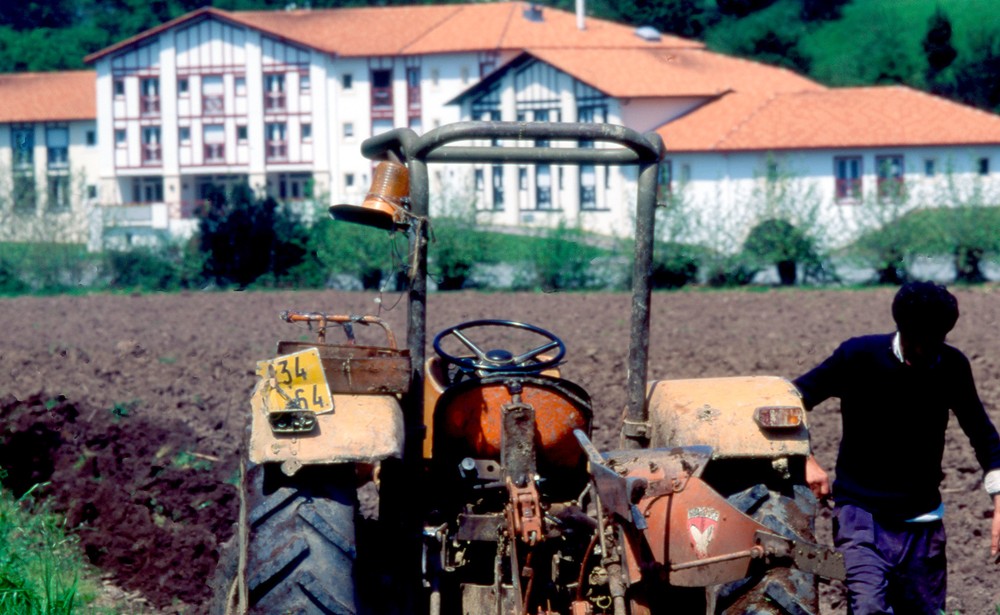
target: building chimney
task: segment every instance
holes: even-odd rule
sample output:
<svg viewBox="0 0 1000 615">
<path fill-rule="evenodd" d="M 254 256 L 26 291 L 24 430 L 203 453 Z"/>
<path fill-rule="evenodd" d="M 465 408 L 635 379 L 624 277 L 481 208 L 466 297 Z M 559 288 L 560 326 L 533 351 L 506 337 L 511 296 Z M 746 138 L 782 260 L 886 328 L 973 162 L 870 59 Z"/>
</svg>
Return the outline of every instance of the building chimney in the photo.
<svg viewBox="0 0 1000 615">
<path fill-rule="evenodd" d="M 577 26 L 579 30 L 584 31 L 586 30 L 585 21 L 585 0 L 576 0 L 576 14 Z"/>
</svg>

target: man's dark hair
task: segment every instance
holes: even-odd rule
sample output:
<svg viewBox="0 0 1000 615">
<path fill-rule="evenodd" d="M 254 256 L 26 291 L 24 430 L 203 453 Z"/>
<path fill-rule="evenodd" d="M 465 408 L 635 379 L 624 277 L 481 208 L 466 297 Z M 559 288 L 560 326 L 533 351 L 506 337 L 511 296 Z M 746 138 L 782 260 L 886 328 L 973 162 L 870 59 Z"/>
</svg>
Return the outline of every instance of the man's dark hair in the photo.
<svg viewBox="0 0 1000 615">
<path fill-rule="evenodd" d="M 892 314 L 900 332 L 914 336 L 938 338 L 943 339 L 956 323 L 959 317 L 958 301 L 944 286 L 931 282 L 909 282 L 900 288 L 892 302 Z"/>
</svg>

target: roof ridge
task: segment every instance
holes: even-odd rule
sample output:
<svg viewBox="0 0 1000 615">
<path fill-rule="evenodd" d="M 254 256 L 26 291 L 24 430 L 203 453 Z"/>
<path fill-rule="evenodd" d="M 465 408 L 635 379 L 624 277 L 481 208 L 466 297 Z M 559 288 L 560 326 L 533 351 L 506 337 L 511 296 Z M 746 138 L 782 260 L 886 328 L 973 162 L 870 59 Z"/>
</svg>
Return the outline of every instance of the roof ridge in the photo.
<svg viewBox="0 0 1000 615">
<path fill-rule="evenodd" d="M 759 104 L 739 121 L 737 122 L 717 140 L 712 145 L 713 149 L 722 146 L 723 143 L 735 135 L 741 128 L 747 124 L 765 108 L 771 104 L 782 92 L 772 92 Z M 733 92 L 740 95 L 740 92 Z"/>
<path fill-rule="evenodd" d="M 415 37 L 399 48 L 398 53 L 402 54 L 407 49 L 431 34 L 435 30 L 439 28 L 445 23 L 453 18 L 461 12 L 462 12 L 467 5 L 462 4 L 450 5 L 454 6 L 454 10 L 450 11 L 446 16 L 420 34 Z"/>
</svg>

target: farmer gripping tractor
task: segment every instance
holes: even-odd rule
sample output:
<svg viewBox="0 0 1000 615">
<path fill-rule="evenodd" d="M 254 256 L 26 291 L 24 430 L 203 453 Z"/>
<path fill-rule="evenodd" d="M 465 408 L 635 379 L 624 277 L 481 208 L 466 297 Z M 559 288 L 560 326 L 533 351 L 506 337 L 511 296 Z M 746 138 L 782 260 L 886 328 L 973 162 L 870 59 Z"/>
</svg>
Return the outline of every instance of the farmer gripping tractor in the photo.
<svg viewBox="0 0 1000 615">
<path fill-rule="evenodd" d="M 625 614 L 666 613 L 818 613 L 816 576 L 843 578 L 843 563 L 835 552 L 812 543 L 816 502 L 803 481 L 809 446 L 804 407 L 791 384 L 779 378 L 761 377 L 647 381 L 651 261 L 661 141 L 619 126 L 566 123 L 467 122 L 443 126 L 420 136 L 404 128 L 367 139 L 361 152 L 378 163 L 371 191 L 362 206 L 332 206 L 333 218 L 407 234 L 410 247 L 406 347 L 401 349 L 388 325 L 374 316 L 315 312 L 286 312 L 285 321 L 309 323 L 318 334 L 316 342 L 280 342 L 276 357 L 259 362 L 242 467 L 240 519 L 217 609 L 232 613 Z M 631 329 L 621 450 L 602 452 L 591 442 L 592 404 L 585 387 L 560 376 L 566 346 L 556 334 L 531 324 L 506 320 L 474 320 L 452 325 L 428 340 L 426 328 L 427 241 L 433 221 L 428 217 L 428 163 L 631 164 L 639 169 Z M 378 484 L 378 520 L 359 514 L 358 485 Z M 594 148 L 534 147 L 532 143 L 599 142 Z M 378 344 L 360 345 L 355 333 L 378 328 Z"/>
</svg>

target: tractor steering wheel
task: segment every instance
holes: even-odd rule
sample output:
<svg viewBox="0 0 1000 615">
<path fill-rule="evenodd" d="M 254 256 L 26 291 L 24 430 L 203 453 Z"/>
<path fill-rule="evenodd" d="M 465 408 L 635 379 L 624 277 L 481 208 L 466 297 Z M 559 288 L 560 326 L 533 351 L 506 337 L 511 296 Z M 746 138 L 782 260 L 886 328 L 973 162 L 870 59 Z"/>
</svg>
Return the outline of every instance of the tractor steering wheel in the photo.
<svg viewBox="0 0 1000 615">
<path fill-rule="evenodd" d="M 565 355 L 565 345 L 561 339 L 547 330 L 528 324 L 514 321 L 486 319 L 465 322 L 448 328 L 438 333 L 433 342 L 434 351 L 444 360 L 457 367 L 460 372 L 485 374 L 498 373 L 537 373 L 556 366 Z M 506 327 L 531 332 L 549 341 L 520 355 L 502 348 L 484 350 L 465 335 L 462 331 L 480 327 Z M 453 356 L 442 349 L 442 340 L 449 337 L 455 337 L 474 354 L 470 357 Z M 556 356 L 537 361 L 538 356 L 557 348 Z"/>
</svg>

